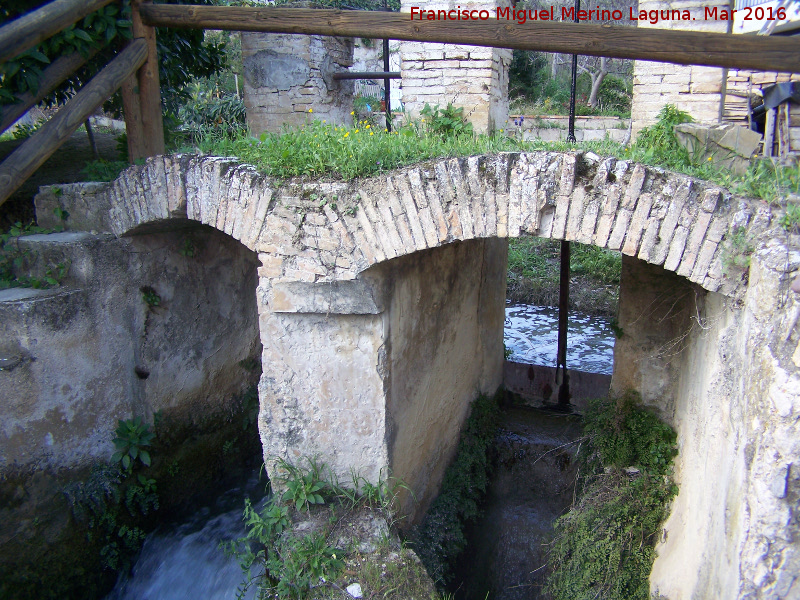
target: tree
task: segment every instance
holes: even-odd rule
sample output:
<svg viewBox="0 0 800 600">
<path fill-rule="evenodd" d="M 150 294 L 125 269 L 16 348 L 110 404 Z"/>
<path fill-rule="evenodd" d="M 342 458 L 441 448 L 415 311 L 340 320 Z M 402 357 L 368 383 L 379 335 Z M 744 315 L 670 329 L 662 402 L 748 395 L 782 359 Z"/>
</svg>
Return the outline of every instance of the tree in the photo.
<svg viewBox="0 0 800 600">
<path fill-rule="evenodd" d="M 123 46 L 130 37 L 130 0 L 123 0 L 118 4 L 111 4 L 93 13 L 32 49 L 0 65 L 0 109 L 32 97 L 41 97 L 40 86 L 45 68 L 61 59 L 71 59 L 71 64 L 82 63 L 80 67 L 39 100 L 49 106 L 61 104 L 103 67 Z M 181 99 L 186 98 L 183 88 L 193 77 L 207 77 L 223 66 L 225 60 L 224 42 L 204 43 L 204 32 L 200 30 L 186 30 L 159 28 L 157 34 L 161 88 L 164 105 L 168 111 L 175 112 Z M 47 3 L 40 0 L 4 0 L 0 10 L 0 26 Z M 214 4 L 213 0 L 171 0 L 172 4 Z M 109 102 L 109 108 L 119 111 L 119 99 Z"/>
</svg>

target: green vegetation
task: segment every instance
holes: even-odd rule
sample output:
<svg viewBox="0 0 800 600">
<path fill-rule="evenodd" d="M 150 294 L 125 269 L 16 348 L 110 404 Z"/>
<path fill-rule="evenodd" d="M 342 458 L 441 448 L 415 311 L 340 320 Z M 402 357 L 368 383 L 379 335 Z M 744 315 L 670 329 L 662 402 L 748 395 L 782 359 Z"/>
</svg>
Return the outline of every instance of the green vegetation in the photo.
<svg viewBox="0 0 800 600">
<path fill-rule="evenodd" d="M 560 260 L 560 241 L 531 237 L 520 237 L 509 241 L 507 299 L 514 303 L 524 303 L 545 306 L 557 306 L 559 294 Z M 575 310 L 591 314 L 615 315 L 618 298 L 618 289 L 621 272 L 621 253 L 572 242 L 570 258 L 570 305 Z"/>
<path fill-rule="evenodd" d="M 137 458 L 144 466 L 151 466 L 150 453 L 144 448 L 150 446 L 155 433 L 150 432 L 150 427 L 139 416 L 134 419 L 119 420 L 119 425 L 115 433 L 117 437 L 113 441 L 116 448 L 111 460 L 115 463 L 120 462 L 127 473 L 131 471 Z"/>
<path fill-rule="evenodd" d="M 673 460 L 677 453 L 675 432 L 650 412 L 640 407 L 638 397 L 632 392 L 616 400 L 600 400 L 592 402 L 583 422 L 587 438 L 582 456 L 582 473 L 578 483 L 578 498 L 570 511 L 557 521 L 550 557 L 550 573 L 546 588 L 553 600 L 646 600 L 650 597 L 648 580 L 655 554 L 654 547 L 660 535 L 661 524 L 667 514 L 669 503 L 678 491 L 671 478 Z"/>
<path fill-rule="evenodd" d="M 502 389 L 493 397 L 481 396 L 473 403 L 470 415 L 462 431 L 454 460 L 445 473 L 439 496 L 433 502 L 421 524 L 412 530 L 410 538 L 414 548 L 432 578 L 439 584 L 450 583 L 457 558 L 466 546 L 465 528 L 481 515 L 480 505 L 488 486 L 490 470 L 489 450 L 494 442 L 497 428 L 498 404 Z"/>
<path fill-rule="evenodd" d="M 4 80 L 0 92 L 0 105 L 15 103 L 15 96 L 37 90 L 43 69 L 56 58 L 78 52 L 85 56 L 98 52 L 86 64 L 45 98 L 44 103 L 49 106 L 63 103 L 109 61 L 131 36 L 130 1 L 126 0 L 120 5 L 113 3 L 92 13 L 30 50 L 0 65 L 0 79 Z M 184 30 L 169 28 L 158 28 L 157 35 L 161 92 L 168 112 L 175 114 L 178 105 L 186 100 L 185 85 L 194 78 L 211 76 L 223 66 L 225 57 L 225 41 L 215 40 L 205 41 L 203 30 Z M 5 0 L 0 8 L 0 25 L 32 10 L 29 0 Z M 119 108 L 119 99 L 109 102 L 109 108 Z M 212 0 L 196 0 L 200 4 L 212 4 Z M 180 1 L 172 3 L 189 3 Z"/>
<path fill-rule="evenodd" d="M 141 470 L 151 465 L 150 453 L 144 448 L 149 446 L 154 435 L 147 424 L 138 417 L 134 419 L 120 420 L 114 441 L 116 449 L 111 458 L 111 464 L 98 464 L 93 467 L 89 476 L 85 481 L 72 483 L 66 487 L 65 493 L 75 520 L 86 527 L 86 541 L 98 547 L 103 568 L 115 571 L 129 567 L 144 540 L 147 526 L 145 519 L 150 513 L 159 509 L 159 498 L 155 479 L 145 475 Z"/>
<path fill-rule="evenodd" d="M 728 273 L 733 269 L 745 270 L 749 268 L 750 264 L 751 255 L 754 249 L 752 244 L 752 240 L 748 237 L 746 228 L 740 227 L 726 237 L 723 247 L 722 261 L 725 272 Z"/>
<path fill-rule="evenodd" d="M 777 165 L 768 160 L 759 160 L 752 162 L 746 174 L 739 176 L 708 161 L 693 164 L 687 152 L 679 143 L 673 127 L 681 123 L 691 122 L 691 116 L 671 105 L 666 105 L 659 113 L 657 123 L 641 131 L 635 143 L 621 152 L 618 156 L 641 163 L 665 168 L 718 184 L 729 189 L 732 193 L 762 199 L 772 203 L 779 202 L 789 194 L 800 194 L 800 165 L 786 167 Z"/>
<path fill-rule="evenodd" d="M 780 223 L 785 230 L 796 233 L 800 230 L 800 204 L 790 204 L 786 206 L 785 214 L 782 217 Z"/>
<path fill-rule="evenodd" d="M 60 262 L 56 264 L 50 264 L 45 267 L 43 276 L 34 276 L 29 274 L 31 260 L 34 258 L 29 250 L 20 247 L 19 240 L 23 236 L 36 234 L 53 233 L 53 230 L 49 230 L 36 226 L 31 223 L 27 225 L 17 222 L 5 233 L 0 234 L 0 290 L 15 287 L 24 287 L 38 289 L 46 289 L 59 286 L 68 274 L 70 266 L 69 262 Z M 57 214 L 63 218 L 68 213 L 58 208 Z"/>
<path fill-rule="evenodd" d="M 569 111 L 571 80 L 570 71 L 565 70 L 553 76 L 547 54 L 529 51 L 514 50 L 509 72 L 509 97 L 511 101 L 511 112 L 529 115 L 567 115 Z M 576 89 L 576 115 L 602 115 L 629 118 L 632 94 L 632 84 L 630 74 L 623 77 L 611 74 L 605 75 L 597 91 L 596 105 L 591 105 L 592 76 L 586 69 L 597 71 L 591 64 L 598 60 L 583 56 L 581 60 L 588 63 L 578 74 Z"/>
<path fill-rule="evenodd" d="M 427 122 L 427 128 L 430 133 L 444 137 L 464 135 L 472 135 L 473 131 L 473 125 L 466 120 L 463 107 L 454 107 L 450 102 L 444 110 L 438 106 L 432 107 L 426 103 L 420 114 L 423 122 Z"/>
<path fill-rule="evenodd" d="M 264 133 L 258 138 L 243 134 L 230 137 L 208 136 L 200 142 L 199 149 L 205 153 L 224 156 L 235 156 L 269 175 L 280 178 L 299 176 L 336 176 L 346 180 L 372 175 L 433 158 L 466 156 L 511 151 L 532 151 L 543 150 L 570 151 L 577 147 L 603 154 L 613 154 L 611 144 L 603 142 L 591 142 L 577 146 L 566 143 L 520 142 L 504 135 L 488 136 L 459 135 L 443 136 L 427 131 L 425 124 L 411 123 L 391 133 L 376 130 L 368 123 L 361 122 L 354 127 L 338 127 L 318 121 L 312 121 L 300 129 L 288 129 L 281 134 Z"/>
<path fill-rule="evenodd" d="M 161 303 L 161 298 L 155 290 L 155 289 L 150 286 L 143 286 L 140 290 L 142 295 L 143 302 L 147 305 L 148 309 L 152 309 L 158 307 Z"/>
<path fill-rule="evenodd" d="M 87 163 L 81 172 L 84 177 L 84 181 L 105 182 L 110 182 L 115 180 L 123 170 L 131 164 L 126 161 L 120 161 L 99 159 Z"/>
<path fill-rule="evenodd" d="M 356 539 L 349 547 L 334 547 L 335 540 L 341 540 L 354 516 L 374 514 L 390 523 L 393 519 L 395 499 L 399 490 L 406 488 L 403 483 L 388 477 L 373 484 L 354 473 L 349 487 L 341 486 L 327 467 L 315 459 L 309 458 L 295 466 L 284 460 L 277 461 L 277 482 L 287 491 L 279 498 L 272 496 L 260 510 L 248 500 L 245 504 L 244 515 L 246 535 L 239 539 L 221 543 L 221 548 L 240 562 L 245 579 L 239 590 L 239 598 L 244 597 L 254 585 L 257 590 L 257 597 L 273 597 L 291 599 L 306 599 L 339 598 L 343 589 L 353 581 L 360 582 L 366 597 L 378 597 L 397 600 L 411 598 L 436 598 L 433 590 L 420 591 L 424 586 L 424 571 L 401 549 L 392 550 L 390 537 L 382 538 L 375 552 L 361 552 Z M 293 524 L 300 519 L 312 525 L 312 531 L 304 534 L 294 530 Z"/>
<path fill-rule="evenodd" d="M 641 130 L 636 141 L 630 148 L 631 159 L 648 164 L 655 164 L 671 169 L 687 168 L 692 166 L 688 152 L 679 142 L 673 128 L 677 125 L 694 121 L 689 114 L 679 110 L 674 105 L 667 105 L 660 110 L 656 123 Z"/>
</svg>

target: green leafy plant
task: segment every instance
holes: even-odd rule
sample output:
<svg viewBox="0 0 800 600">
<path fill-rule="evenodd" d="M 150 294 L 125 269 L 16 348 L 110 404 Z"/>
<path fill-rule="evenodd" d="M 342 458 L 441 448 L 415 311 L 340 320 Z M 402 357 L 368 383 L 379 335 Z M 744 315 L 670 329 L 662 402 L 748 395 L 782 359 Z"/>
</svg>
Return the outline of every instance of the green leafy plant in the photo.
<svg viewBox="0 0 800 600">
<path fill-rule="evenodd" d="M 129 163 L 125 161 L 112 161 L 101 159 L 88 162 L 81 172 L 85 181 L 107 182 L 114 181 L 124 169 L 128 167 Z"/>
<path fill-rule="evenodd" d="M 0 234 L 0 289 L 15 287 L 27 287 L 37 289 L 45 289 L 58 286 L 67 277 L 71 264 L 67 261 L 48 265 L 45 270 L 44 277 L 34 276 L 25 273 L 26 258 L 30 255 L 30 251 L 20 248 L 19 238 L 28 235 L 54 232 L 37 226 L 32 223 L 25 225 L 17 221 L 6 233 Z"/>
<path fill-rule="evenodd" d="M 438 106 L 432 107 L 426 103 L 420 114 L 426 120 L 428 132 L 445 137 L 465 135 L 473 135 L 473 125 L 466 120 L 463 107 L 456 107 L 450 102 L 445 109 Z"/>
<path fill-rule="evenodd" d="M 679 142 L 674 130 L 675 126 L 693 121 L 692 117 L 687 113 L 678 109 L 673 105 L 666 105 L 659 111 L 656 124 L 645 128 L 640 131 L 635 143 L 631 147 L 631 158 L 637 161 L 664 166 L 668 168 L 685 168 L 691 166 L 691 162 L 688 152 Z"/>
<path fill-rule="evenodd" d="M 159 506 L 159 500 L 157 492 L 156 480 L 152 478 L 148 478 L 141 473 L 137 475 L 137 483 L 133 483 L 128 486 L 126 491 L 125 504 L 131 516 L 142 515 L 146 515 L 152 510 L 158 510 Z"/>
<path fill-rule="evenodd" d="M 781 226 L 787 231 L 797 233 L 800 228 L 800 204 L 793 203 L 786 206 L 785 212 L 780 221 Z"/>
<path fill-rule="evenodd" d="M 754 247 L 745 227 L 739 227 L 727 235 L 723 248 L 722 256 L 723 268 L 726 273 L 730 273 L 733 269 L 745 270 L 749 268 L 751 257 Z"/>
<path fill-rule="evenodd" d="M 150 286 L 145 286 L 139 289 L 142 294 L 142 298 L 146 305 L 151 309 L 158 307 L 161 303 L 161 298 L 155 290 L 155 289 Z"/>
<path fill-rule="evenodd" d="M 549 558 L 550 571 L 545 590 L 554 600 L 573 600 L 577 598 L 596 598 L 600 600 L 649 600 L 649 576 L 655 555 L 655 547 L 670 501 L 678 491 L 671 479 L 672 463 L 677 452 L 675 432 L 650 412 L 639 406 L 638 395 L 629 392 L 617 400 L 604 399 L 591 402 L 583 424 L 588 439 L 583 446 L 589 450 L 582 455 L 582 474 L 578 487 L 580 494 L 570 511 L 557 521 Z"/>
<path fill-rule="evenodd" d="M 12 133 L 13 138 L 17 140 L 23 140 L 32 136 L 45 123 L 45 119 L 40 119 L 35 122 L 18 124 L 14 129 Z"/>
<path fill-rule="evenodd" d="M 119 425 L 115 432 L 117 437 L 113 440 L 116 450 L 112 456 L 112 462 L 119 462 L 126 471 L 130 471 L 137 459 L 146 466 L 150 466 L 151 462 L 150 453 L 144 448 L 149 447 L 154 436 L 149 427 L 140 417 L 126 420 L 119 420 Z"/>
<path fill-rule="evenodd" d="M 303 468 L 293 465 L 282 459 L 277 460 L 278 469 L 284 473 L 279 476 L 279 480 L 286 489 L 281 499 L 294 505 L 298 511 L 310 509 L 310 504 L 325 504 L 323 495 L 329 489 L 321 475 L 321 467 L 315 458 L 307 458 L 308 468 Z"/>
</svg>

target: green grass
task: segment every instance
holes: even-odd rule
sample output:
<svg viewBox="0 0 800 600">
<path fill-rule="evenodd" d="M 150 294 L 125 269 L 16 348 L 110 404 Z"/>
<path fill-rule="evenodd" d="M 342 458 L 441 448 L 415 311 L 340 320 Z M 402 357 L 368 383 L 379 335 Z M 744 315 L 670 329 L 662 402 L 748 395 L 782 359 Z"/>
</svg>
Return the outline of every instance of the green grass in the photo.
<svg viewBox="0 0 800 600">
<path fill-rule="evenodd" d="M 479 135 L 444 136 L 432 134 L 423 122 L 412 122 L 391 133 L 374 128 L 364 121 L 353 127 L 340 127 L 313 120 L 309 113 L 309 123 L 304 127 L 286 130 L 280 134 L 265 133 L 257 138 L 245 133 L 230 137 L 211 135 L 198 142 L 200 151 L 210 154 L 237 157 L 244 162 L 255 165 L 263 173 L 277 178 L 330 176 L 348 180 L 377 174 L 431 159 L 496 153 L 506 151 L 532 152 L 537 151 L 567 152 L 581 150 L 669 169 L 720 185 L 737 194 L 775 202 L 791 193 L 800 194 L 800 167 L 778 167 L 767 161 L 756 161 L 744 175 L 737 176 L 710 163 L 693 164 L 684 150 L 678 146 L 672 128 L 676 123 L 685 122 L 686 114 L 666 106 L 657 124 L 642 131 L 636 142 L 627 148 L 613 141 L 570 143 L 566 142 L 520 141 L 502 131 L 493 136 Z"/>
<path fill-rule="evenodd" d="M 489 154 L 507 151 L 569 151 L 578 148 L 607 154 L 614 150 L 610 144 L 594 142 L 576 145 L 563 142 L 548 143 L 539 141 L 523 142 L 502 134 L 492 136 L 478 135 L 441 136 L 428 133 L 423 124 L 410 124 L 394 132 L 379 131 L 363 123 L 355 127 L 337 127 L 314 120 L 302 128 L 284 131 L 281 135 L 266 133 L 257 138 L 247 135 L 241 135 L 233 138 L 207 137 L 199 145 L 201 151 L 212 154 L 237 157 L 269 175 L 281 178 L 300 176 L 335 176 L 346 180 L 372 175 L 435 158 Z"/>
</svg>

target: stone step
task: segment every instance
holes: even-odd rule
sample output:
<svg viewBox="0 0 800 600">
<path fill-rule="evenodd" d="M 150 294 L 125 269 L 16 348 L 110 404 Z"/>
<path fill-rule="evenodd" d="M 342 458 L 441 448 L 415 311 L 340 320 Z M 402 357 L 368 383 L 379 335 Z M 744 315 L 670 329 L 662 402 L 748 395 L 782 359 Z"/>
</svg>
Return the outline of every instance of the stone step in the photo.
<svg viewBox="0 0 800 600">
<path fill-rule="evenodd" d="M 62 285 L 86 285 L 90 280 L 96 260 L 92 258 L 93 249 L 100 243 L 115 236 L 108 234 L 95 234 L 84 232 L 59 232 L 61 233 L 38 234 L 23 236 L 17 239 L 16 243 L 21 255 L 22 263 L 17 273 L 41 280 L 51 276 Z"/>
</svg>

